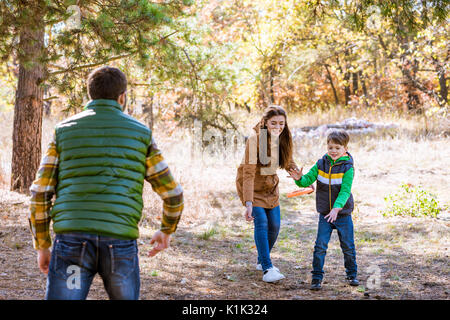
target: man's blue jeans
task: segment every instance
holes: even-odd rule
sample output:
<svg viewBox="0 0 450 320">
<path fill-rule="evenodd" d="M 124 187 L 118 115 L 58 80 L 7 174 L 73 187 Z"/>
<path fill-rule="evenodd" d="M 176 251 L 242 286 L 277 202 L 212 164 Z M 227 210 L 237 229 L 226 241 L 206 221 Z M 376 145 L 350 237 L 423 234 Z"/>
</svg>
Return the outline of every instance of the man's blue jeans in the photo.
<svg viewBox="0 0 450 320">
<path fill-rule="evenodd" d="M 254 237 L 258 253 L 258 263 L 261 264 L 264 271 L 272 267 L 270 256 L 270 253 L 277 239 L 280 227 L 280 208 L 278 205 L 277 207 L 270 209 L 259 207 L 253 207 L 252 215 L 254 218 Z"/>
<path fill-rule="evenodd" d="M 353 224 L 351 215 L 342 216 L 338 215 L 337 219 L 332 223 L 327 222 L 323 215 L 319 213 L 319 218 L 317 236 L 314 249 L 312 267 L 313 265 L 312 278 L 322 281 L 324 272 L 323 268 L 325 260 L 326 252 L 333 229 L 337 229 L 339 239 L 341 248 L 344 255 L 344 264 L 346 271 L 347 277 L 356 278 L 357 273 L 356 252 L 354 242 L 354 237 Z"/>
<path fill-rule="evenodd" d="M 138 252 L 136 240 L 124 240 L 84 233 L 66 233 L 56 235 L 53 247 L 47 280 L 47 285 L 45 299 L 50 300 L 58 299 L 65 300 L 83 300 L 87 297 L 91 283 L 96 273 L 101 276 L 107 293 L 110 299 L 138 300 L 140 287 Z"/>
</svg>

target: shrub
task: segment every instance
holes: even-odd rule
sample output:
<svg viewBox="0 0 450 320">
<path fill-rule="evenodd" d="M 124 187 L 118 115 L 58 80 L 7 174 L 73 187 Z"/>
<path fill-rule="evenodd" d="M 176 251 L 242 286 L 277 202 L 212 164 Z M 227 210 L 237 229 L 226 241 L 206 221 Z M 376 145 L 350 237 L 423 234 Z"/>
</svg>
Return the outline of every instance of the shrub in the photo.
<svg viewBox="0 0 450 320">
<path fill-rule="evenodd" d="M 218 234 L 218 230 L 214 227 L 211 227 L 209 228 L 199 235 L 199 239 L 206 240 L 208 240 L 215 235 Z"/>
<path fill-rule="evenodd" d="M 415 187 L 409 184 L 402 184 L 399 191 L 395 194 L 387 195 L 384 199 L 387 204 L 387 207 L 383 213 L 383 216 L 406 216 L 417 217 L 426 216 L 435 218 L 444 209 L 440 207 L 435 195 L 424 189 L 420 186 Z"/>
</svg>

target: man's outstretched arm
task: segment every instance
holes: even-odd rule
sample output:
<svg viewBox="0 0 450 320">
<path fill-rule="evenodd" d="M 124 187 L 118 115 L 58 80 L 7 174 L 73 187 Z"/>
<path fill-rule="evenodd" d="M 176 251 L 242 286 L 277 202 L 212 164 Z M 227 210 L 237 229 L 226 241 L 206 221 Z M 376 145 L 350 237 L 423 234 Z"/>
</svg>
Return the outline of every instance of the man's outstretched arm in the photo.
<svg viewBox="0 0 450 320">
<path fill-rule="evenodd" d="M 55 135 L 49 144 L 45 154 L 42 158 L 36 177 L 30 188 L 31 193 L 29 217 L 28 217 L 31 233 L 33 237 L 33 245 L 36 250 L 45 249 L 51 247 L 51 240 L 49 228 L 51 219 L 50 216 L 50 211 L 52 207 L 52 198 L 55 193 L 55 187 L 57 183 L 59 156 L 56 148 Z"/>
<path fill-rule="evenodd" d="M 163 213 L 160 231 L 168 235 L 176 231 L 177 226 L 181 216 L 184 205 L 183 198 L 183 191 L 181 185 L 176 183 L 164 159 L 153 138 L 152 137 L 152 142 L 148 150 L 146 161 L 146 179 L 151 185 L 153 190 L 160 196 L 164 203 L 163 206 Z"/>
<path fill-rule="evenodd" d="M 47 274 L 50 261 L 50 252 L 49 247 L 51 246 L 50 227 L 50 211 L 52 207 L 52 198 L 55 193 L 55 188 L 57 181 L 59 157 L 56 146 L 55 135 L 49 144 L 46 152 L 42 158 L 36 177 L 30 188 L 31 193 L 29 217 L 28 217 L 30 229 L 33 239 L 33 246 L 38 252 L 38 265 L 42 273 Z"/>
</svg>

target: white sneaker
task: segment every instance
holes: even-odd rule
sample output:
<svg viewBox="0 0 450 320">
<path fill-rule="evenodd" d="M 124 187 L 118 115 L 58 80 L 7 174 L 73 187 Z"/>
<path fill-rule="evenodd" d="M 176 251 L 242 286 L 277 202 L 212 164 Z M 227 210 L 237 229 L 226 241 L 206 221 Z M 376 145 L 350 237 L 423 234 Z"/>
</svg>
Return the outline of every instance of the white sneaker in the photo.
<svg viewBox="0 0 450 320">
<path fill-rule="evenodd" d="M 273 267 L 269 269 L 268 269 L 264 275 L 263 276 L 263 281 L 268 282 L 274 282 L 285 278 L 286 277 Z"/>
<path fill-rule="evenodd" d="M 263 271 L 262 266 L 261 264 L 257 264 L 256 266 L 256 270 Z M 273 266 L 274 269 L 279 272 L 279 269 L 277 267 Z"/>
</svg>

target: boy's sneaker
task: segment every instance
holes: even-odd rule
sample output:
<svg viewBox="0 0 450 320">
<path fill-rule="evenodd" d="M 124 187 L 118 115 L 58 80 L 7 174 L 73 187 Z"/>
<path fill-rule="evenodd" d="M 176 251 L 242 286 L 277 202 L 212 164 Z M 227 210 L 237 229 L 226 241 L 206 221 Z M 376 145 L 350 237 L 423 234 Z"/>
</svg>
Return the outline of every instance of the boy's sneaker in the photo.
<svg viewBox="0 0 450 320">
<path fill-rule="evenodd" d="M 264 272 L 263 279 L 263 281 L 268 282 L 274 282 L 285 278 L 285 276 L 279 272 L 280 271 L 274 268 L 276 267 L 272 267 Z"/>
<path fill-rule="evenodd" d="M 356 278 L 352 277 L 347 277 L 346 280 L 347 280 L 349 285 L 354 286 L 359 286 L 359 282 Z"/>
<path fill-rule="evenodd" d="M 256 270 L 263 271 L 262 265 L 261 264 L 257 264 L 256 266 Z M 273 266 L 274 269 L 279 272 L 279 269 L 277 267 Z"/>
<path fill-rule="evenodd" d="M 317 279 L 313 279 L 311 283 L 311 287 L 310 288 L 311 290 L 315 290 L 316 291 L 321 289 L 322 288 L 321 285 L 321 280 Z"/>
</svg>

